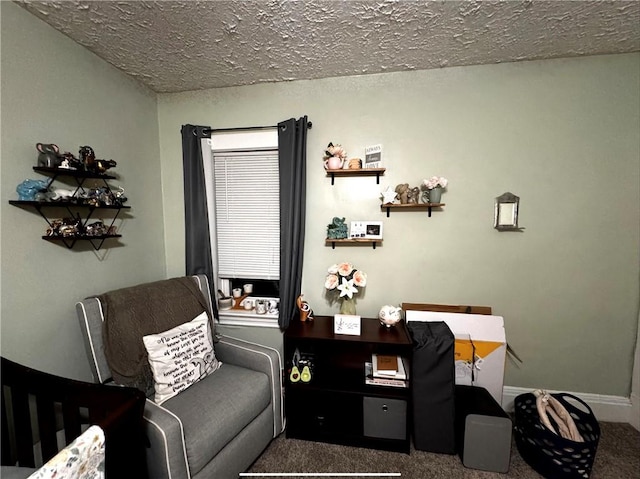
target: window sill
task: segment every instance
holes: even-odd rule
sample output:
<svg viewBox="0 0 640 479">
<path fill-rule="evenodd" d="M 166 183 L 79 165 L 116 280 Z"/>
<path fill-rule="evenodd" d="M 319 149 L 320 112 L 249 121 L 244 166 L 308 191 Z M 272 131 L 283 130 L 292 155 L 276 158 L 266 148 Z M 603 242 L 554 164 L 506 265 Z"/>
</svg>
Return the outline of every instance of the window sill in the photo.
<svg viewBox="0 0 640 479">
<path fill-rule="evenodd" d="M 225 310 L 223 311 L 219 311 L 219 324 L 223 325 L 246 326 L 273 328 L 279 328 L 278 319 L 278 314 L 257 314 L 253 312 L 249 312 Z"/>
</svg>

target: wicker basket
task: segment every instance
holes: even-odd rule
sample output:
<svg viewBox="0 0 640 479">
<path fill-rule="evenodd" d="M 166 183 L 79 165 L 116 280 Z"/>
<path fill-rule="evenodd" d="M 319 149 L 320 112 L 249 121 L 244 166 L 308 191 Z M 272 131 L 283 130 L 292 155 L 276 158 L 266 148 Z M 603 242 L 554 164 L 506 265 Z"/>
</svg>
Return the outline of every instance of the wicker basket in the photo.
<svg viewBox="0 0 640 479">
<path fill-rule="evenodd" d="M 514 433 L 517 447 L 520 454 L 527 464 L 547 479 L 573 478 L 580 479 L 589 479 L 595 457 L 600 434 L 600 427 L 590 407 L 578 397 L 565 393 L 550 394 L 565 407 L 573 419 L 585 442 L 577 442 L 566 439 L 550 431 L 541 423 L 536 406 L 536 398 L 531 392 L 515 397 L 515 420 Z M 582 410 L 564 399 L 571 398 L 584 406 L 588 412 Z"/>
</svg>

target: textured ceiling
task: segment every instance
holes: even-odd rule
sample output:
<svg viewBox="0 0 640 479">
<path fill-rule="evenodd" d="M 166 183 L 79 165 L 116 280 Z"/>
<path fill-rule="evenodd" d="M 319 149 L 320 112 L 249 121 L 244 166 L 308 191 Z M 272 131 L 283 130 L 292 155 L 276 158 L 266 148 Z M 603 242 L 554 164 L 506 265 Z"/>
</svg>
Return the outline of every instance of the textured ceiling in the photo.
<svg viewBox="0 0 640 479">
<path fill-rule="evenodd" d="M 328 1 L 324 0 L 214 1 L 74 1 L 44 2 L 21 0 L 19 4 L 94 53 L 157 92 L 173 92 L 270 82 L 355 75 L 586 55 L 640 51 L 640 1 L 494 1 L 472 2 L 446 1 Z"/>
</svg>

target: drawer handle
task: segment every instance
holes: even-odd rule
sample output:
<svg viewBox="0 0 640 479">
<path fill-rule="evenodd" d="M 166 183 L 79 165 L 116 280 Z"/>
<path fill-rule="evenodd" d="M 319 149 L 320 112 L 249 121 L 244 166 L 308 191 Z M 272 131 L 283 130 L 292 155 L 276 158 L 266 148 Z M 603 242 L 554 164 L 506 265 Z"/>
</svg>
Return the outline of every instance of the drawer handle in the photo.
<svg viewBox="0 0 640 479">
<path fill-rule="evenodd" d="M 386 412 L 387 410 L 388 412 L 388 407 L 385 403 L 382 407 L 382 410 Z"/>
</svg>

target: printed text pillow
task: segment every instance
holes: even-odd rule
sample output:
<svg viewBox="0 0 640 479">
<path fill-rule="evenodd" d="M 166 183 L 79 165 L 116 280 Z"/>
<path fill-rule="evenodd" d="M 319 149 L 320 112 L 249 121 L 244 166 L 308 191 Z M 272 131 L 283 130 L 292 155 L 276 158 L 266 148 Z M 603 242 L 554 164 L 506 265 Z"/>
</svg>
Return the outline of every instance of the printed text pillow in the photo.
<svg viewBox="0 0 640 479">
<path fill-rule="evenodd" d="M 161 404 L 213 372 L 219 368 L 221 364 L 215 357 L 211 332 L 206 311 L 191 321 L 178 326 L 162 333 L 144 336 L 143 341 L 148 354 L 148 359 L 154 379 L 155 393 L 154 402 Z"/>
</svg>

